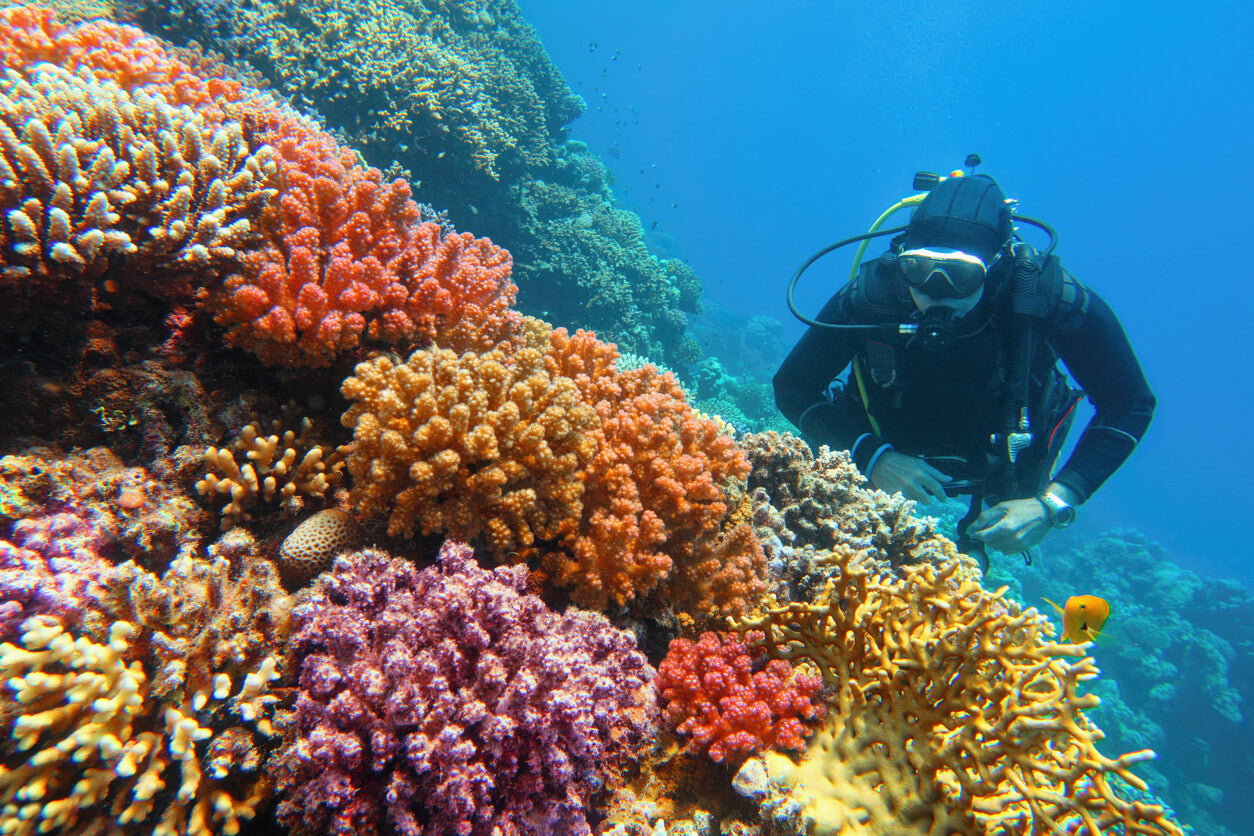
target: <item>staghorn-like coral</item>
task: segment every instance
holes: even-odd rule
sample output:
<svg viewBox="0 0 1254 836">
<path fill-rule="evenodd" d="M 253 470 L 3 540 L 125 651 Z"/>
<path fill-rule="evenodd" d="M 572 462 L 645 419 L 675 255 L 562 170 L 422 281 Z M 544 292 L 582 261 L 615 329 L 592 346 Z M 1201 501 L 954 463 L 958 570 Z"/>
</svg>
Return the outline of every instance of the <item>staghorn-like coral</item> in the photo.
<svg viewBox="0 0 1254 836">
<path fill-rule="evenodd" d="M 198 494 L 212 499 L 223 498 L 227 500 L 220 511 L 224 530 L 252 518 L 252 511 L 259 506 L 293 514 L 303 507 L 306 498 L 328 499 L 328 492 L 341 482 L 349 448 L 347 444 L 328 450 L 313 440 L 313 422 L 303 417 L 299 432 L 284 428 L 278 420 L 271 423 L 271 434 L 265 436 L 263 426 L 256 422 L 246 425 L 229 448 L 206 448 L 203 463 L 208 471 L 195 485 Z"/>
<path fill-rule="evenodd" d="M 651 669 L 629 635 L 612 627 L 603 616 L 575 610 L 559 615 L 524 590 L 526 570 L 520 566 L 487 571 L 476 566 L 470 547 L 448 541 L 440 551 L 439 565 L 422 570 L 382 552 L 369 550 L 339 558 L 298 614 L 302 624 L 293 647 L 301 668 L 296 741 L 285 753 L 278 818 L 294 835 L 334 832 L 420 834 L 589 834 L 592 799 L 628 763 L 657 720 Z"/>
<path fill-rule="evenodd" d="M 1081 693 L 1081 683 L 1097 677 L 1097 668 L 1081 646 L 1053 644 L 1047 619 L 979 586 L 976 571 L 963 560 L 903 567 L 899 577 L 873 579 L 871 562 L 846 550 L 819 600 L 774 608 L 733 625 L 743 635 L 763 630 L 761 645 L 772 658 L 815 663 L 828 689 L 829 720 L 811 742 L 799 765 L 784 755 L 766 753 L 755 768 L 765 767 L 776 789 L 761 797 L 764 818 L 776 820 L 787 809 L 795 831 L 846 834 L 918 833 L 1063 832 L 1099 836 L 1120 825 L 1126 834 L 1181 834 L 1159 807 L 1122 799 L 1111 786 L 1112 775 L 1145 789 L 1130 767 L 1154 756 L 1146 750 L 1108 759 L 1095 746 L 1103 737 L 1083 713 L 1098 703 L 1096 696 Z"/>
<path fill-rule="evenodd" d="M 276 195 L 277 170 L 268 148 L 248 149 L 238 125 L 215 126 L 187 107 L 173 107 L 158 93 L 125 90 L 108 79 L 99 80 L 83 70 L 76 74 L 50 64 L 38 64 L 23 75 L 8 69 L 0 86 L 0 209 L 6 215 L 0 229 L 0 286 L 19 295 L 91 295 L 92 279 L 104 273 L 111 255 L 125 255 L 134 262 L 133 269 L 117 273 L 132 287 L 105 284 L 101 291 L 139 290 L 166 298 L 189 297 L 188 276 L 199 274 L 200 281 L 256 238 L 248 219 Z"/>
<path fill-rule="evenodd" d="M 767 749 L 804 749 L 806 737 L 813 731 L 802 721 L 815 721 L 824 715 L 823 703 L 814 701 L 822 680 L 816 675 L 798 671 L 783 659 L 772 659 L 763 666 L 755 665 L 753 655 L 738 636 L 706 632 L 695 643 L 683 638 L 674 639 L 658 669 L 657 686 L 664 708 L 664 715 L 678 734 L 688 739 L 687 750 L 708 755 L 713 761 L 739 763 L 750 754 Z"/>
<path fill-rule="evenodd" d="M 182 556 L 160 579 L 130 562 L 100 574 L 94 625 L 66 626 L 52 615 L 39 615 L 25 622 L 19 643 L 0 644 L 0 671 L 13 698 L 3 714 L 11 735 L 0 749 L 0 830 L 18 836 L 45 832 L 189 834 L 236 833 L 271 793 L 272 781 L 264 762 L 274 743 L 274 697 L 269 684 L 280 677 L 290 608 L 269 564 L 252 557 L 252 540 L 238 536 L 210 550 L 210 560 Z"/>
<path fill-rule="evenodd" d="M 581 513 L 582 486 L 577 476 L 595 452 L 596 413 L 581 401 L 574 381 L 547 374 L 542 353 L 527 347 L 507 359 L 500 350 L 481 355 L 440 350 L 417 351 L 402 365 L 384 356 L 358 365 L 341 389 L 345 397 L 355 402 L 343 417 L 344 425 L 354 430 L 354 446 L 347 465 L 353 477 L 353 501 L 368 516 L 390 509 L 389 531 L 394 534 L 446 532 L 464 540 L 485 534 L 498 555 L 527 552 L 540 542 L 555 540 L 571 532 Z"/>
</svg>

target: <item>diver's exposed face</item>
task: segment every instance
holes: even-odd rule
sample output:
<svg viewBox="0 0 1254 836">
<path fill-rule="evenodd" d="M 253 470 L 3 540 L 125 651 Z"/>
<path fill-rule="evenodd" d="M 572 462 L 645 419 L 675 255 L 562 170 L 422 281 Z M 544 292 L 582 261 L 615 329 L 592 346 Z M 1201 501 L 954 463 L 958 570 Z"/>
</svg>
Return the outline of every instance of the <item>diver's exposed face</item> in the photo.
<svg viewBox="0 0 1254 836">
<path fill-rule="evenodd" d="M 958 318 L 970 312 L 978 303 L 982 297 L 983 285 L 973 293 L 960 299 L 936 299 L 911 287 L 909 289 L 910 294 L 917 308 L 924 313 L 934 307 L 947 307 L 953 310 L 953 317 Z"/>
</svg>

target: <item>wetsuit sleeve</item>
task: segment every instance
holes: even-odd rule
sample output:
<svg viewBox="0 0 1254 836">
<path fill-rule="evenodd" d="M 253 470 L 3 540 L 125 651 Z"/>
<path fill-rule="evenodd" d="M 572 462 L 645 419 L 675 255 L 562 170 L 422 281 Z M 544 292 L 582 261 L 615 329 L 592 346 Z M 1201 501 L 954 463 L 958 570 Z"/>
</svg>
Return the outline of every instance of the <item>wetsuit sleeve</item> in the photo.
<svg viewBox="0 0 1254 836">
<path fill-rule="evenodd" d="M 868 473 L 883 452 L 893 448 L 873 432 L 852 381 L 844 396 L 833 402 L 824 397 L 828 384 L 850 364 L 862 339 L 858 333 L 811 327 L 802 337 L 782 363 L 773 380 L 776 403 L 782 414 L 813 442 L 849 451 L 854 462 L 863 473 Z M 842 324 L 855 324 L 849 312 L 848 287 L 831 298 L 816 318 L 821 321 Z"/>
<path fill-rule="evenodd" d="M 1062 312 L 1050 329 L 1049 340 L 1075 379 L 1086 392 L 1096 411 L 1080 438 L 1071 456 L 1054 480 L 1066 485 L 1085 500 L 1123 464 L 1141 440 L 1152 419 L 1156 403 L 1137 358 L 1113 310 L 1095 293 L 1068 276 L 1064 288 Z"/>
</svg>

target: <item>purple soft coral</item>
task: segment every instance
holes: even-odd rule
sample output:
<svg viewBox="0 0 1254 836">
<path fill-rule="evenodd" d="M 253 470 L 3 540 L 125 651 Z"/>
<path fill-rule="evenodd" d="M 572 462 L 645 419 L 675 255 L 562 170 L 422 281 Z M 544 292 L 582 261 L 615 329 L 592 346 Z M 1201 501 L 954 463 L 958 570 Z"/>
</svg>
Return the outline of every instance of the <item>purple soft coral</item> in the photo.
<svg viewBox="0 0 1254 836">
<path fill-rule="evenodd" d="M 652 731 L 657 711 L 650 683 L 655 674 L 630 637 L 598 614 L 576 611 L 556 615 L 536 596 L 524 594 L 525 567 L 481 569 L 468 546 L 447 542 L 440 552 L 440 565 L 422 570 L 379 551 L 367 550 L 340 558 L 297 616 L 304 624 L 294 644 L 301 667 L 297 741 L 288 753 L 279 819 L 295 833 L 394 831 L 403 834 L 588 834 L 587 806 L 608 777 Z"/>
<path fill-rule="evenodd" d="M 67 627 L 72 627 L 101 590 L 100 581 L 102 574 L 111 568 L 111 564 L 99 556 L 100 530 L 93 524 L 74 514 L 59 513 L 30 520 L 21 520 L 14 527 L 13 537 L 16 543 L 0 540 L 0 641 L 16 642 L 21 624 L 34 615 L 53 615 Z"/>
</svg>

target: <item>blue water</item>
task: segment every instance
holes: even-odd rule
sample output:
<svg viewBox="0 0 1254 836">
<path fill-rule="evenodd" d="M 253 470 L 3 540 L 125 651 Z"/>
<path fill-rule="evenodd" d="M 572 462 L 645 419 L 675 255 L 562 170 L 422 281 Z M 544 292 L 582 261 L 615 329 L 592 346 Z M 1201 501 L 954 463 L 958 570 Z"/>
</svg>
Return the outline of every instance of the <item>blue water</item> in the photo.
<svg viewBox="0 0 1254 836">
<path fill-rule="evenodd" d="M 1023 211 L 1057 226 L 1064 265 L 1113 304 L 1160 401 L 1154 425 L 1129 463 L 1081 510 L 1080 533 L 1096 533 L 1113 525 L 1138 527 L 1165 545 L 1173 560 L 1201 574 L 1254 581 L 1248 545 L 1249 484 L 1254 462 L 1250 415 L 1254 376 L 1250 369 L 1251 231 L 1250 91 L 1254 76 L 1254 11 L 1246 4 L 1216 0 L 1187 4 L 1111 2 L 987 3 L 686 2 L 643 0 L 622 4 L 521 0 L 520 5 L 556 64 L 590 107 L 571 132 L 601 152 L 618 176 L 620 205 L 638 210 L 703 277 L 709 297 L 735 311 L 780 319 L 788 346 L 803 332 L 784 306 L 784 285 L 800 261 L 823 245 L 863 230 L 885 208 L 908 193 L 915 169 L 951 170 L 973 151 Z M 847 274 L 849 263 L 835 256 L 797 294 L 801 308 L 815 312 Z"/>
</svg>

